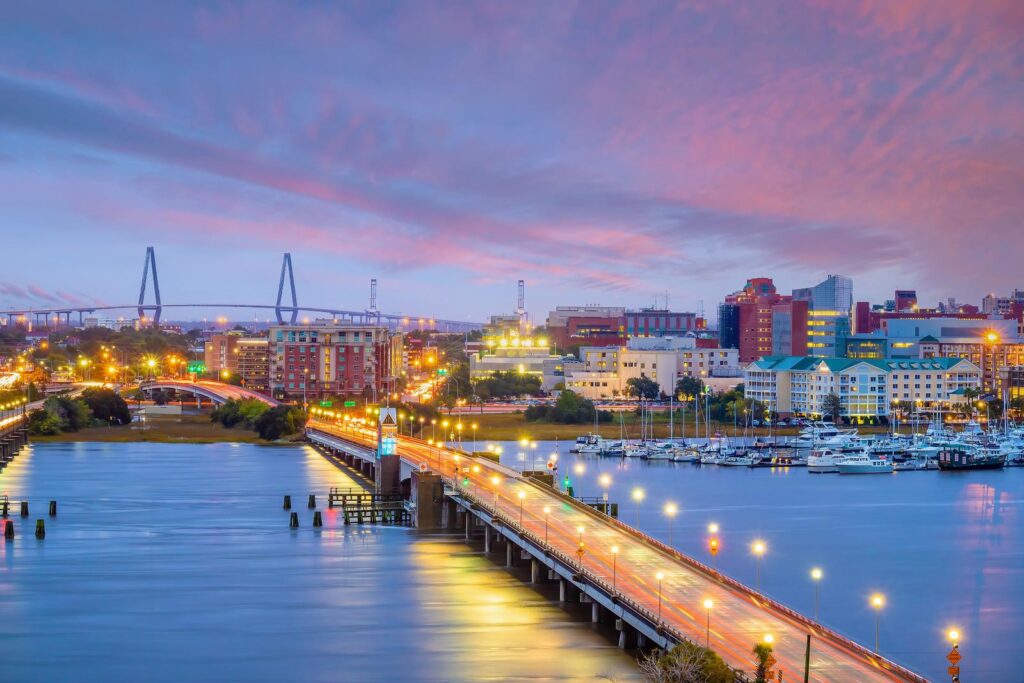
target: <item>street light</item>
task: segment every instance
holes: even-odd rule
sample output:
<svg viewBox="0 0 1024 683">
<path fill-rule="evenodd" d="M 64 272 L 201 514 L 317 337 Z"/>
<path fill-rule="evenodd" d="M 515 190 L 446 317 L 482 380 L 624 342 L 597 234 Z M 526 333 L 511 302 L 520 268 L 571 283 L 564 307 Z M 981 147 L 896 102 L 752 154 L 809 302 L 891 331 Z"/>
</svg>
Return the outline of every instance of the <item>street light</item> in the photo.
<svg viewBox="0 0 1024 683">
<path fill-rule="evenodd" d="M 523 527 L 523 520 L 524 502 L 526 495 L 524 491 L 520 490 L 518 493 L 518 497 L 520 501 L 520 517 L 519 521 L 521 530 Z"/>
<path fill-rule="evenodd" d="M 703 601 L 703 606 L 705 607 L 707 616 L 706 617 L 706 648 L 709 648 L 710 636 L 710 620 L 711 610 L 714 605 L 713 601 L 709 598 Z"/>
<path fill-rule="evenodd" d="M 811 569 L 810 575 L 814 583 L 815 588 L 814 607 L 814 618 L 816 622 L 819 621 L 819 596 L 820 582 L 823 577 L 823 570 L 817 567 Z"/>
<path fill-rule="evenodd" d="M 719 532 L 719 525 L 716 523 L 710 523 L 708 526 L 708 533 L 712 535 L 717 535 Z"/>
<path fill-rule="evenodd" d="M 619 552 L 619 546 L 612 546 L 610 550 L 612 554 L 613 566 L 613 594 L 617 593 L 616 585 L 617 581 L 617 555 Z"/>
<path fill-rule="evenodd" d="M 635 527 L 639 529 L 639 523 L 640 505 L 645 496 L 644 489 L 637 487 L 632 490 L 631 496 L 636 504 L 636 522 Z"/>
<path fill-rule="evenodd" d="M 655 575 L 658 581 L 658 622 L 660 626 L 662 619 L 662 583 L 664 576 L 663 572 L 659 572 Z"/>
<path fill-rule="evenodd" d="M 946 635 L 952 643 L 952 651 L 946 656 L 951 665 L 949 672 L 952 677 L 952 683 L 959 683 L 959 671 L 958 662 L 960 661 L 959 646 L 959 642 L 960 634 L 958 630 L 954 629 L 950 629 Z"/>
<path fill-rule="evenodd" d="M 761 591 L 760 570 L 760 561 L 766 550 L 766 544 L 760 540 L 756 540 L 752 546 L 752 551 L 756 558 L 756 573 L 757 589 L 759 593 Z"/>
<path fill-rule="evenodd" d="M 498 506 L 498 486 L 501 481 L 500 477 L 496 476 L 492 476 L 491 481 L 494 491 L 494 506 L 495 512 L 497 512 Z"/>
<path fill-rule="evenodd" d="M 875 647 L 875 653 L 878 654 L 879 650 L 879 636 L 880 616 L 882 608 L 885 606 L 885 596 L 879 593 L 871 595 L 870 602 L 871 606 L 876 610 Z"/>
<path fill-rule="evenodd" d="M 584 545 L 582 537 L 584 530 L 584 526 L 578 526 L 577 529 L 579 536 L 577 553 L 579 561 L 579 570 L 582 575 L 583 568 Z"/>
<path fill-rule="evenodd" d="M 610 514 L 609 495 L 609 489 L 612 482 L 611 475 L 604 473 L 599 476 L 598 481 L 603 490 L 602 495 L 604 508 L 603 512 L 607 515 Z"/>
<path fill-rule="evenodd" d="M 475 422 L 471 424 L 471 428 L 473 433 L 473 448 L 475 452 L 477 448 L 477 438 L 476 434 L 478 426 L 479 425 Z"/>
<path fill-rule="evenodd" d="M 669 529 L 668 544 L 671 548 L 672 544 L 673 526 L 674 518 L 678 511 L 677 504 L 669 502 L 664 507 L 664 512 L 669 518 Z"/>
</svg>

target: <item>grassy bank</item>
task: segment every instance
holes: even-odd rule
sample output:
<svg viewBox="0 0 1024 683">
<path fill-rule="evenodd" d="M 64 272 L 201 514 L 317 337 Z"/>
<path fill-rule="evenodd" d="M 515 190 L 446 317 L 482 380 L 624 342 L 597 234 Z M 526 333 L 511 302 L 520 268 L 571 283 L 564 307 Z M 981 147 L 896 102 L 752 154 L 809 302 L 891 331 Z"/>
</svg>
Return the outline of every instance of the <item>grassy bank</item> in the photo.
<svg viewBox="0 0 1024 683">
<path fill-rule="evenodd" d="M 507 441 L 528 438 L 534 440 L 573 440 L 578 436 L 595 431 L 593 424 L 572 424 L 568 425 L 539 422 L 528 422 L 522 414 L 504 414 L 462 415 L 464 444 L 474 436 L 469 424 L 476 423 L 478 427 L 476 434 L 478 441 Z M 623 413 L 624 432 L 627 438 L 639 439 L 641 430 L 639 416 L 632 413 Z M 601 423 L 598 432 L 606 438 L 620 438 L 623 430 L 617 413 L 612 423 Z M 653 423 L 653 430 L 655 438 L 668 438 L 670 431 L 668 416 L 656 414 Z M 694 437 L 694 425 L 691 418 L 683 427 L 677 415 L 673 432 L 675 437 Z M 724 435 L 734 435 L 733 425 L 711 422 L 712 433 L 719 432 Z M 794 436 L 799 433 L 800 427 L 774 428 L 772 434 L 786 436 Z M 887 433 L 888 427 L 859 427 L 861 434 Z M 769 431 L 763 427 L 752 431 L 753 435 L 767 436 Z M 429 426 L 424 432 L 425 438 L 430 438 Z M 704 436 L 704 428 L 702 424 L 699 435 Z M 737 434 L 742 435 L 743 431 L 740 427 Z"/>
<path fill-rule="evenodd" d="M 254 432 L 242 429 L 228 429 L 218 423 L 211 423 L 208 414 L 173 417 L 150 418 L 144 426 L 137 424 L 118 426 L 89 428 L 52 436 L 32 435 L 31 440 L 38 443 L 57 442 L 135 442 L 208 444 L 229 442 L 236 443 L 269 444 Z"/>
</svg>

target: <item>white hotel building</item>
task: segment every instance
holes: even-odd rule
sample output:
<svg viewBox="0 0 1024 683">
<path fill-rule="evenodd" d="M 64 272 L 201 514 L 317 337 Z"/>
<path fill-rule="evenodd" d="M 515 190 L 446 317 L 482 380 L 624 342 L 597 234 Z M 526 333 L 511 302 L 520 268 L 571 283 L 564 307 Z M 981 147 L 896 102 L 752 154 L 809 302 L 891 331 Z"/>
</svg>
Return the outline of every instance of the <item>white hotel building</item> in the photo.
<svg viewBox="0 0 1024 683">
<path fill-rule="evenodd" d="M 798 415 L 820 418 L 825 398 L 831 394 L 838 395 L 842 406 L 842 416 L 855 421 L 888 417 L 893 402 L 904 401 L 925 407 L 948 406 L 962 401 L 965 388 L 981 388 L 981 368 L 966 360 L 955 358 L 896 359 L 891 360 L 770 356 L 749 364 L 744 371 L 745 392 L 747 397 L 764 403 L 781 416 Z"/>
</svg>

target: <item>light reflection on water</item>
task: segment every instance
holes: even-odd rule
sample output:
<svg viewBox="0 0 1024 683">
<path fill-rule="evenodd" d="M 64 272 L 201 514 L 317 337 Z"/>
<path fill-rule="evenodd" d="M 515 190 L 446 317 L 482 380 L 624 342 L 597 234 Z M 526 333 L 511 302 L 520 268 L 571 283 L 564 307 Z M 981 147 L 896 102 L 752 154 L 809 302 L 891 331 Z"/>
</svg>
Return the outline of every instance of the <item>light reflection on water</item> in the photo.
<svg viewBox="0 0 1024 683">
<path fill-rule="evenodd" d="M 0 475 L 0 490 L 32 502 L 31 520 L 46 518 L 48 538 L 38 542 L 18 516 L 18 539 L 0 546 L 0 681 L 326 681 L 597 680 L 605 676 L 618 681 L 638 680 L 636 665 L 609 640 L 467 546 L 460 539 L 390 527 L 343 526 L 322 497 L 330 486 L 350 486 L 350 480 L 310 449 L 240 445 L 92 444 L 33 445 Z M 314 532 L 305 502 L 309 492 L 317 492 L 326 528 Z M 290 532 L 281 502 L 290 493 L 303 527 Z M 59 500 L 58 518 L 44 517 L 49 499 Z"/>
<path fill-rule="evenodd" d="M 706 544 L 708 523 L 720 523 L 721 552 L 715 559 L 718 568 L 751 586 L 755 584 L 755 562 L 748 548 L 756 537 L 765 540 L 769 549 L 761 562 L 762 586 L 767 593 L 807 615 L 813 614 L 814 589 L 808 573 L 812 566 L 824 567 L 820 608 L 822 622 L 870 647 L 874 641 L 874 615 L 866 599 L 876 590 L 888 599 L 881 618 L 881 652 L 934 680 L 947 680 L 945 655 L 950 647 L 944 636 L 951 625 L 961 630 L 962 680 L 1020 683 L 1019 644 L 1024 632 L 1024 468 L 953 473 L 930 471 L 867 476 L 811 475 L 804 469 L 764 469 L 730 468 L 568 454 L 570 443 L 538 442 L 537 462 L 542 465 L 553 450 L 558 452 L 559 477 L 570 476 L 577 495 L 601 496 L 600 474 L 611 474 L 610 500 L 620 504 L 620 518 L 667 542 L 670 522 L 661 511 L 668 501 L 679 505 L 671 530 L 676 548 L 711 564 Z M 531 459 L 516 442 L 504 442 L 501 462 L 520 468 Z M 646 493 L 638 511 L 630 495 L 635 486 Z M 585 466 L 582 474 L 575 473 L 577 463 Z"/>
</svg>

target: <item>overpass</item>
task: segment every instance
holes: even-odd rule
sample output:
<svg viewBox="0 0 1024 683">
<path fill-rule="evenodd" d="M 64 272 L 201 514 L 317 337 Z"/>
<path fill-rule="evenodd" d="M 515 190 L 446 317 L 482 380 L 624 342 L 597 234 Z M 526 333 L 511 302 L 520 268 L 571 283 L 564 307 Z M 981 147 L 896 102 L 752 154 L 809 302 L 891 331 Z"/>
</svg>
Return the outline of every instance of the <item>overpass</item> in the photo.
<svg viewBox="0 0 1024 683">
<path fill-rule="evenodd" d="M 751 648 L 767 634 L 773 635 L 773 654 L 787 681 L 801 680 L 805 669 L 805 650 L 810 636 L 809 680 L 871 683 L 890 681 L 926 682 L 924 678 L 647 535 L 517 471 L 484 458 L 400 436 L 396 443 L 402 477 L 410 473 L 410 496 L 417 505 L 416 519 L 425 519 L 422 507 L 441 504 L 449 526 L 463 526 L 468 540 L 474 530 L 482 528 L 486 552 L 495 543 L 504 543 L 508 566 L 528 558 L 534 581 L 544 571 L 559 580 L 563 599 L 569 591 L 591 605 L 593 621 L 612 615 L 620 631 L 620 645 L 624 647 L 631 633 L 639 646 L 647 641 L 665 649 L 683 641 L 707 644 L 737 671 L 751 671 L 754 660 Z M 345 456 L 371 475 L 382 466 L 376 451 L 377 432 L 357 423 L 320 418 L 307 423 L 307 435 L 313 443 Z M 714 603 L 710 611 L 704 606 L 707 599 Z"/>
<path fill-rule="evenodd" d="M 219 382 L 199 380 L 194 381 L 173 379 L 168 378 L 149 381 L 141 383 L 139 388 L 144 392 L 151 392 L 159 390 L 189 393 L 197 397 L 207 399 L 216 403 L 223 403 L 229 400 L 258 400 L 272 407 L 280 405 L 279 401 L 246 388 Z"/>
<path fill-rule="evenodd" d="M 22 447 L 28 443 L 28 417 L 30 412 L 39 408 L 44 404 L 42 400 L 30 403 L 23 399 L 17 399 L 0 405 L 0 471 L 12 460 Z"/>
</svg>

